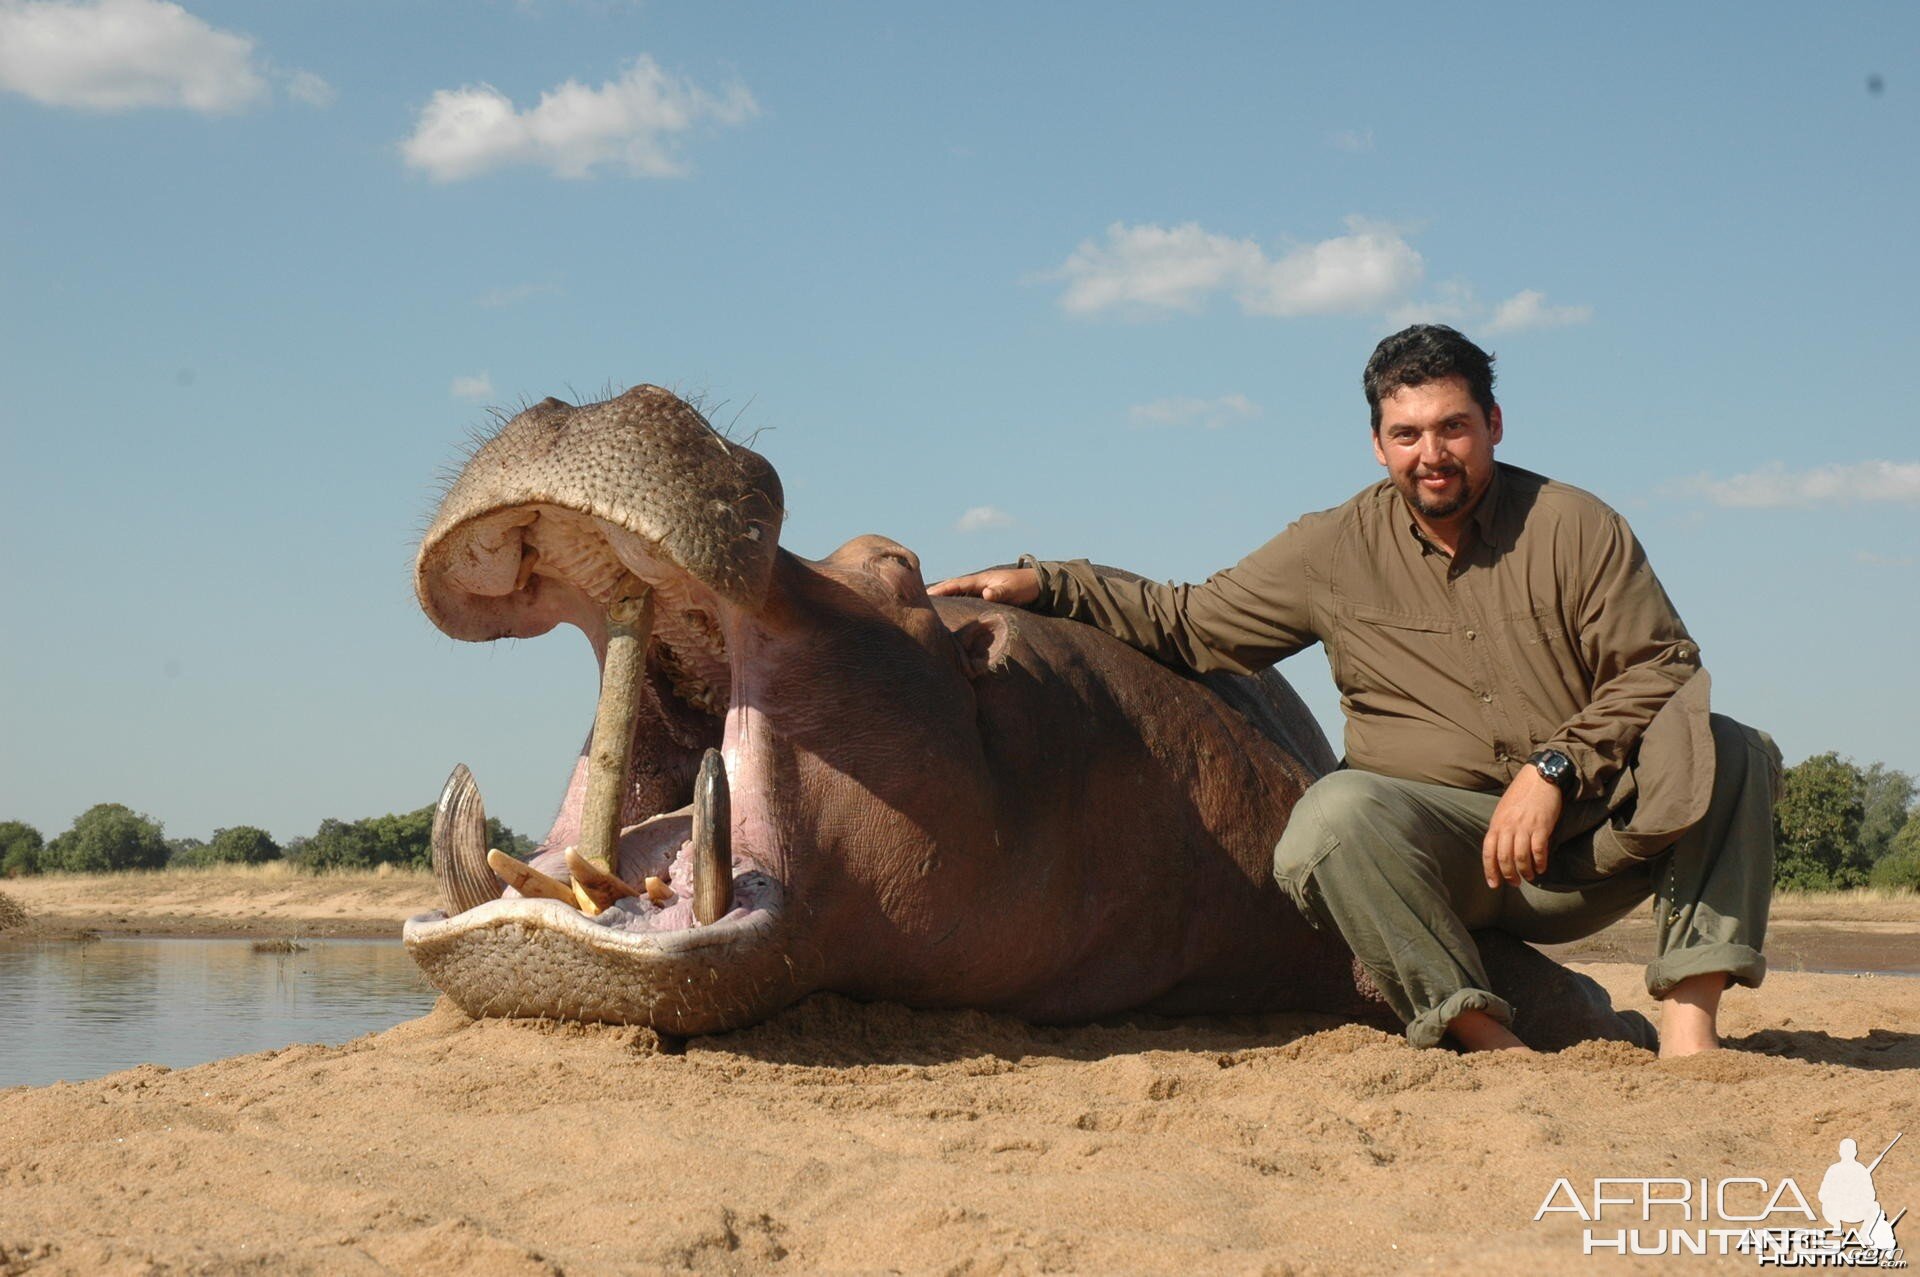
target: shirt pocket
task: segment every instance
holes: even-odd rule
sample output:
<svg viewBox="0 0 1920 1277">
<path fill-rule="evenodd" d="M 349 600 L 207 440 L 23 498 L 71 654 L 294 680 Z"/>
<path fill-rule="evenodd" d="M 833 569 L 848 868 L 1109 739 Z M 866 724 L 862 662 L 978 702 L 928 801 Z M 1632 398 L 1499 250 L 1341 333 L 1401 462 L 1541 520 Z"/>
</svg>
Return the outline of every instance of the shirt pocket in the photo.
<svg viewBox="0 0 1920 1277">
<path fill-rule="evenodd" d="M 1436 684 L 1458 679 L 1459 654 L 1455 649 L 1452 623 L 1448 618 L 1404 612 L 1378 606 L 1355 604 L 1348 607 L 1340 628 L 1340 649 L 1334 672 L 1342 694 L 1374 703 L 1377 709 L 1396 703 L 1426 704 L 1431 702 Z"/>
<path fill-rule="evenodd" d="M 1511 677 L 1529 712 L 1531 734 L 1539 740 L 1573 715 L 1591 698 L 1591 674 L 1575 637 L 1557 608 L 1547 606 L 1512 613 L 1501 618 L 1500 626 L 1507 639 L 1504 655 L 1512 664 Z"/>
</svg>

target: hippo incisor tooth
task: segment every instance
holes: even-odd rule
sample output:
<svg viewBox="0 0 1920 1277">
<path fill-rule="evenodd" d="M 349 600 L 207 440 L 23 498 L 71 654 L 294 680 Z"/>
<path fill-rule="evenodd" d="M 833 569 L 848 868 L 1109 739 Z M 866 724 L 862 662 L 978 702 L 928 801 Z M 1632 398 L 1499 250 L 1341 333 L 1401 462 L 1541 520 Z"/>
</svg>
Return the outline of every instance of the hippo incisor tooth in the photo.
<svg viewBox="0 0 1920 1277">
<path fill-rule="evenodd" d="M 692 850 L 694 917 L 699 924 L 709 924 L 726 914 L 732 906 L 732 862 L 730 842 L 730 797 L 723 759 L 717 749 L 706 749 L 695 784 Z"/>
<path fill-rule="evenodd" d="M 642 585 L 633 593 L 614 601 L 607 609 L 608 635 L 596 716 L 590 747 L 588 780 L 582 818 L 580 854 L 612 875 L 617 871 L 617 840 L 638 702 L 638 682 L 644 671 L 645 653 L 653 619 L 654 603 L 651 590 Z"/>
<path fill-rule="evenodd" d="M 525 897 L 554 899 L 570 904 L 578 904 L 576 897 L 570 887 L 497 849 L 487 852 L 486 862 L 496 875 Z"/>
<path fill-rule="evenodd" d="M 468 768 L 463 764 L 454 767 L 435 806 L 430 839 L 432 866 L 443 893 L 451 917 L 499 897 L 501 889 L 492 874 L 487 872 L 487 849 L 485 839 L 485 814 L 480 792 Z"/>
<path fill-rule="evenodd" d="M 575 848 L 568 848 L 565 853 L 566 864 L 572 877 L 574 893 L 593 907 L 582 906 L 586 913 L 596 914 L 620 899 L 639 894 L 636 889 L 618 876 L 608 873 L 597 864 L 583 856 Z"/>
<path fill-rule="evenodd" d="M 647 897 L 655 906 L 664 907 L 673 899 L 673 893 L 662 878 L 655 876 L 648 876 L 645 881 L 645 893 Z"/>
</svg>

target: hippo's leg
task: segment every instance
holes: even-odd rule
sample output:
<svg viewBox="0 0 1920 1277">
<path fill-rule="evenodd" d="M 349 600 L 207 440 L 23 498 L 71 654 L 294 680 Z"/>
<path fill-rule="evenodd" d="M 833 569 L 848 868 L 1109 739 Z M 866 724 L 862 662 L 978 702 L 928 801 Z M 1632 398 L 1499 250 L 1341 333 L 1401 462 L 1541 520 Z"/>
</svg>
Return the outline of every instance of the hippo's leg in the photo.
<svg viewBox="0 0 1920 1277">
<path fill-rule="evenodd" d="M 1652 1024 L 1639 1012 L 1614 1010 L 1609 995 L 1597 982 L 1558 963 L 1526 943 L 1503 932 L 1484 930 L 1473 933 L 1493 990 L 1514 1008 L 1513 1032 L 1528 1045 L 1539 1050 L 1559 1050 L 1587 1040 L 1625 1041 L 1649 1050 L 1657 1050 L 1657 1034 Z"/>
</svg>

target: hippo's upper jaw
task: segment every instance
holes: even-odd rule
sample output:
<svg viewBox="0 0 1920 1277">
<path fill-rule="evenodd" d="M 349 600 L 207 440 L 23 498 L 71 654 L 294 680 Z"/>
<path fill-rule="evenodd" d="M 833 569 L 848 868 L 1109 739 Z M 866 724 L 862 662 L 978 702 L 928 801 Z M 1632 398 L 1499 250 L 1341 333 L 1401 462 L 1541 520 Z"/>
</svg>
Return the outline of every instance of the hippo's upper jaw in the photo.
<svg viewBox="0 0 1920 1277">
<path fill-rule="evenodd" d="M 776 813 L 776 757 L 762 702 L 764 667 L 754 654 L 781 514 L 778 480 L 762 459 L 720 438 L 694 410 L 658 387 L 640 386 L 613 400 L 576 410 L 553 399 L 526 411 L 480 448 L 449 491 L 418 555 L 415 584 L 424 609 L 444 632 L 469 640 L 536 635 L 566 621 L 587 633 L 603 666 L 602 725 L 615 702 L 628 748 L 593 766 L 604 740 L 583 751 L 555 825 L 529 868 L 493 861 L 517 882 L 505 891 L 486 865 L 483 812 L 463 767 L 454 774 L 436 817 L 435 856 L 450 908 L 408 920 L 405 943 L 433 982 L 473 1015 L 538 1015 L 642 1023 L 681 1033 L 704 1032 L 758 1019 L 799 994 L 787 906 L 788 845 Z M 613 846 L 612 878 L 597 878 L 567 853 L 591 839 L 598 797 Z M 636 639 L 620 626 L 622 603 L 647 599 L 652 619 Z M 695 793 L 703 757 L 716 746 L 721 764 Z"/>
</svg>

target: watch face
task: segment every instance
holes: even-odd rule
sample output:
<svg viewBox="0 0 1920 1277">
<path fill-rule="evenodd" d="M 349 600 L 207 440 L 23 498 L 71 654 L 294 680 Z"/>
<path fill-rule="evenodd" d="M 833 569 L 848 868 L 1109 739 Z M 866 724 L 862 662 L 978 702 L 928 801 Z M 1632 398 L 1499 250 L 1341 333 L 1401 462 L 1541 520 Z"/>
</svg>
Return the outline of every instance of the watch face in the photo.
<svg viewBox="0 0 1920 1277">
<path fill-rule="evenodd" d="M 1559 751 L 1547 750 L 1538 753 L 1529 760 L 1538 768 L 1544 777 L 1558 785 L 1565 786 L 1572 774 L 1571 760 Z"/>
</svg>

